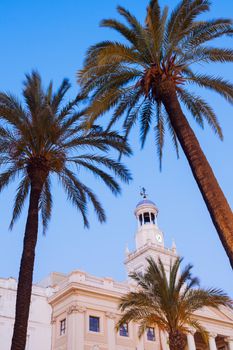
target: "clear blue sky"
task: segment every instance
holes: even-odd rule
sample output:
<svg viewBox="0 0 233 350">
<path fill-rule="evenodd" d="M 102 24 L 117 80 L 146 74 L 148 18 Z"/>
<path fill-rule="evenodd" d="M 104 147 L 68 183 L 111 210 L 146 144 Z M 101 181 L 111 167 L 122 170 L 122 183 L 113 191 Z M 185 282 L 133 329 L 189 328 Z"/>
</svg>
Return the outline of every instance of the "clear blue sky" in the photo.
<svg viewBox="0 0 233 350">
<path fill-rule="evenodd" d="M 46 238 L 40 232 L 36 258 L 34 280 L 38 281 L 52 271 L 68 272 L 74 269 L 81 269 L 98 276 L 110 276 L 122 281 L 125 277 L 123 262 L 125 245 L 129 244 L 130 249 L 134 249 L 134 236 L 136 225 L 133 211 L 139 198 L 139 186 L 145 186 L 152 200 L 156 202 L 159 209 L 159 224 L 165 235 L 166 245 L 171 246 L 172 237 L 176 240 L 178 252 L 185 257 L 185 262 L 194 263 L 194 271 L 200 278 L 204 286 L 215 286 L 223 288 L 233 296 L 232 272 L 224 251 L 221 245 L 183 153 L 178 161 L 168 139 L 162 173 L 159 172 L 157 159 L 152 136 L 148 141 L 144 150 L 140 151 L 138 144 L 138 129 L 131 139 L 135 155 L 126 161 L 135 179 L 129 186 L 123 185 L 121 197 L 115 198 L 101 185 L 91 178 L 87 177 L 88 185 L 95 188 L 107 211 L 108 222 L 101 226 L 90 212 L 91 227 L 89 231 L 83 229 L 81 217 L 67 202 L 61 190 L 54 186 L 55 202 L 52 219 Z M 73 86 L 71 95 L 76 94 L 78 87 L 75 80 L 75 73 L 81 67 L 85 51 L 90 45 L 104 39 L 117 38 L 108 30 L 99 28 L 98 24 L 101 19 L 116 16 L 115 8 L 119 4 L 131 9 L 143 21 L 147 0 L 104 0 L 100 1 L 58 0 L 23 1 L 9 0 L 0 2 L 1 61 L 0 68 L 0 89 L 12 92 L 20 97 L 24 74 L 35 68 L 39 70 L 46 85 L 51 78 L 57 86 L 64 77 L 69 77 Z M 224 142 L 220 142 L 206 126 L 204 133 L 192 123 L 205 153 L 231 206 L 233 205 L 233 172 L 232 157 L 233 145 L 232 134 L 233 128 L 232 107 L 216 95 L 203 92 L 204 97 L 209 99 L 217 113 L 224 132 Z M 17 278 L 22 246 L 26 211 L 12 232 L 8 231 L 15 186 L 12 186 L 0 196 L 0 276 L 5 277 L 12 276 Z M 209 16 L 214 17 L 218 16 L 225 17 L 233 14 L 233 2 L 228 0 L 213 0 L 212 10 Z M 227 64 L 208 67 L 212 73 L 221 74 L 232 81 L 233 77 L 232 68 Z M 172 7 L 177 1 L 161 0 L 161 4 L 166 4 Z M 218 44 L 232 46 L 232 41 L 223 40 Z"/>
</svg>

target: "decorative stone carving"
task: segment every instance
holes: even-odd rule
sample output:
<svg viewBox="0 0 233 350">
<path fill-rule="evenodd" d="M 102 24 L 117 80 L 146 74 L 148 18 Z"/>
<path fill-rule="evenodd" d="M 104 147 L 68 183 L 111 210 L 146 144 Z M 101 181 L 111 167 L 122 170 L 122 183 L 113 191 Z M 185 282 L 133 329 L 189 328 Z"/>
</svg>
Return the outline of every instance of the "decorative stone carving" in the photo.
<svg viewBox="0 0 233 350">
<path fill-rule="evenodd" d="M 209 334 L 208 334 L 210 338 L 214 338 L 215 339 L 216 338 L 218 334 L 213 332 L 209 332 Z"/>
<path fill-rule="evenodd" d="M 116 318 L 116 314 L 112 312 L 106 312 L 105 315 L 107 318 L 114 319 Z"/>
<path fill-rule="evenodd" d="M 194 328 L 189 328 L 188 330 L 190 331 L 188 332 L 194 336 L 195 332 L 196 334 L 196 329 Z"/>
<path fill-rule="evenodd" d="M 84 313 L 86 310 L 86 308 L 77 304 L 72 304 L 67 310 L 68 315 L 74 313 Z"/>
<path fill-rule="evenodd" d="M 99 345 L 94 345 L 92 348 L 92 350 L 99 350 L 100 349 Z"/>
<path fill-rule="evenodd" d="M 229 350 L 233 350 L 233 336 L 229 336 L 225 338 L 224 337 L 225 342 L 227 342 Z"/>
<path fill-rule="evenodd" d="M 228 343 L 228 344 L 232 343 L 233 346 L 233 336 L 228 336 L 224 338 L 224 341 Z"/>
</svg>

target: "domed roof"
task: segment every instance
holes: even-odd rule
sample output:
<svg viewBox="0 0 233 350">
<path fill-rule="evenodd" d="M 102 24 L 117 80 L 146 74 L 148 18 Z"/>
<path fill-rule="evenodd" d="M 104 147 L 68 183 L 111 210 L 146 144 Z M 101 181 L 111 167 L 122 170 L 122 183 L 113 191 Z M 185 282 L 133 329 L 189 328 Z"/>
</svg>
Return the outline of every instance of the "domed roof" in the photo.
<svg viewBox="0 0 233 350">
<path fill-rule="evenodd" d="M 150 205 L 154 206 L 156 209 L 156 206 L 154 202 L 146 198 L 142 200 L 136 205 L 136 208 L 140 207 L 138 206 Z"/>
</svg>

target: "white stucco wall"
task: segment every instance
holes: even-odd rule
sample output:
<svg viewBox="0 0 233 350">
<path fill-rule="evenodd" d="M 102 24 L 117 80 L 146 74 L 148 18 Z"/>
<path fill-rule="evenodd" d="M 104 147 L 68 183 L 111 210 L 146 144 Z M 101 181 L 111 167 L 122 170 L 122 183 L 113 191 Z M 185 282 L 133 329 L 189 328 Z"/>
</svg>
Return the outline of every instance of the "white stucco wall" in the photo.
<svg viewBox="0 0 233 350">
<path fill-rule="evenodd" d="M 47 298 L 52 295 L 52 289 L 33 286 L 29 320 L 27 343 L 26 350 L 51 350 L 51 307 L 48 303 Z M 0 350 L 9 350 L 10 348 L 12 334 L 14 322 L 16 291 L 17 285 L 16 280 L 12 278 L 0 279 Z"/>
</svg>

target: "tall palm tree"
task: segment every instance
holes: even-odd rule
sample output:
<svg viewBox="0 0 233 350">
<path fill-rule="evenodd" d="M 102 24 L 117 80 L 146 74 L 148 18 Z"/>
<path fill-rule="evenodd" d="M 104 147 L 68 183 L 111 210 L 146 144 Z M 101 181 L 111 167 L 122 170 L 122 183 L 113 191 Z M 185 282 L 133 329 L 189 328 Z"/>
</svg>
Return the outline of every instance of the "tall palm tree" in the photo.
<svg viewBox="0 0 233 350">
<path fill-rule="evenodd" d="M 221 241 L 233 268 L 233 215 L 230 207 L 201 148 L 199 143 L 183 111 L 182 106 L 186 107 L 197 123 L 203 128 L 205 120 L 217 135 L 222 139 L 222 131 L 215 113 L 209 104 L 205 100 L 189 90 L 191 84 L 214 91 L 231 103 L 233 102 L 233 85 L 221 77 L 195 72 L 198 63 L 202 64 L 218 62 L 224 63 L 233 61 L 233 50 L 226 48 L 219 48 L 212 46 L 212 39 L 233 35 L 233 28 L 231 19 L 196 20 L 197 16 L 209 10 L 210 6 L 210 0 L 181 0 L 168 17 L 168 8 L 161 9 L 158 0 L 151 0 L 147 9 L 146 20 L 144 26 L 128 11 L 122 7 L 118 7 L 118 12 L 125 20 L 126 24 L 114 19 L 106 19 L 101 22 L 101 26 L 113 29 L 124 38 L 124 42 L 116 41 L 103 41 L 89 48 L 84 64 L 84 68 L 78 73 L 78 80 L 84 92 L 90 94 L 90 107 L 88 111 L 90 125 L 100 116 L 111 109 L 113 114 L 109 122 L 109 128 L 121 118 L 123 118 L 123 126 L 126 138 L 137 121 L 140 126 L 140 142 L 143 147 L 150 129 L 153 129 L 160 162 L 162 158 L 165 130 L 168 128 L 178 156 L 178 144 L 182 147 Z"/>
<path fill-rule="evenodd" d="M 205 289 L 199 288 L 199 282 L 198 278 L 192 276 L 192 265 L 187 265 L 181 273 L 180 270 L 181 258 L 177 258 L 173 265 L 171 262 L 169 275 L 167 276 L 163 263 L 160 259 L 156 262 L 151 258 L 147 258 L 148 266 L 145 273 L 135 272 L 130 275 L 137 283 L 137 290 L 134 292 L 130 292 L 123 297 L 120 302 L 119 308 L 123 314 L 117 324 L 117 328 L 131 321 L 139 323 L 139 337 L 143 334 L 147 327 L 157 326 L 161 330 L 168 333 L 170 350 L 184 350 L 186 343 L 186 334 L 194 329 L 201 333 L 205 341 L 207 340 L 207 332 L 194 316 L 193 313 L 203 307 L 208 307 L 217 308 L 220 306 L 224 306 L 232 308 L 233 304 L 229 297 L 222 290 L 213 288 Z"/>
<path fill-rule="evenodd" d="M 42 87 L 41 76 L 36 72 L 26 76 L 24 84 L 23 95 L 25 104 L 23 106 L 14 96 L 4 93 L 0 93 L 0 162 L 1 166 L 0 179 L 0 187 L 1 191 L 14 180 L 18 178 L 19 183 L 15 199 L 12 220 L 10 224 L 11 229 L 20 214 L 26 199 L 29 195 L 29 204 L 18 283 L 16 306 L 16 313 L 11 350 L 24 350 L 25 348 L 32 284 L 34 261 L 38 232 L 38 215 L 40 211 L 44 230 L 46 230 L 51 215 L 52 205 L 51 177 L 55 174 L 71 202 L 81 214 L 85 228 L 89 226 L 87 211 L 88 202 L 92 204 L 100 222 L 104 222 L 106 218 L 103 207 L 91 189 L 81 179 L 83 170 L 89 171 L 97 178 L 103 181 L 116 196 L 121 190 L 115 177 L 127 183 L 131 178 L 130 174 L 126 168 L 107 154 L 111 150 L 130 155 L 130 148 L 116 132 L 104 132 L 99 126 L 94 126 L 88 131 L 83 120 L 83 111 L 77 111 L 76 107 L 78 102 L 83 99 L 80 95 L 68 103 L 63 103 L 66 94 L 70 87 L 69 81 L 64 80 L 57 91 L 53 92 L 52 81 L 46 90 Z"/>
</svg>

